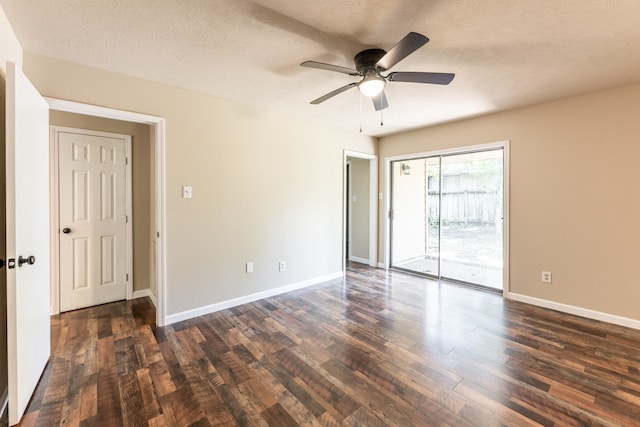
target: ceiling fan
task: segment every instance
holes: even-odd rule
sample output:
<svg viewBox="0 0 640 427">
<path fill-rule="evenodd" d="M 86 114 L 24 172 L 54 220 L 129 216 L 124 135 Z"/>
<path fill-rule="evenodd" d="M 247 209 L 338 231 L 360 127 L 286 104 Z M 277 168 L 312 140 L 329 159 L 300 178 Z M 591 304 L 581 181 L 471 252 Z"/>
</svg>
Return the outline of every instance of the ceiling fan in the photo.
<svg viewBox="0 0 640 427">
<path fill-rule="evenodd" d="M 313 61 L 304 61 L 300 66 L 337 72 L 363 78 L 358 82 L 353 82 L 332 91 L 310 102 L 312 104 L 319 104 L 353 87 L 357 87 L 363 95 L 371 97 L 376 111 L 383 110 L 389 106 L 384 92 L 384 88 L 387 82 L 404 82 L 448 85 L 453 79 L 456 74 L 448 73 L 418 72 L 392 72 L 386 75 L 381 74 L 388 70 L 429 41 L 428 37 L 411 31 L 388 52 L 379 48 L 363 50 L 354 56 L 355 69 Z"/>
</svg>

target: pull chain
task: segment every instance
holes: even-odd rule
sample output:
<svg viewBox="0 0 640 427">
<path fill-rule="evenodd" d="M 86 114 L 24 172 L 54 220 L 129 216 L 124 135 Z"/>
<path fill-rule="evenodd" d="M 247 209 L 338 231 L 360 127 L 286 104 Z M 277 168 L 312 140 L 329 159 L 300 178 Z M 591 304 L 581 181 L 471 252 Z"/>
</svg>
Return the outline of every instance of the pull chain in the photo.
<svg viewBox="0 0 640 427">
<path fill-rule="evenodd" d="M 380 126 L 383 126 L 384 125 L 383 120 L 383 111 L 385 110 L 381 109 L 380 112 L 381 117 Z"/>
<path fill-rule="evenodd" d="M 361 133 L 363 132 L 362 125 L 362 95 L 360 92 L 359 101 L 359 117 L 360 127 L 359 132 Z"/>
</svg>

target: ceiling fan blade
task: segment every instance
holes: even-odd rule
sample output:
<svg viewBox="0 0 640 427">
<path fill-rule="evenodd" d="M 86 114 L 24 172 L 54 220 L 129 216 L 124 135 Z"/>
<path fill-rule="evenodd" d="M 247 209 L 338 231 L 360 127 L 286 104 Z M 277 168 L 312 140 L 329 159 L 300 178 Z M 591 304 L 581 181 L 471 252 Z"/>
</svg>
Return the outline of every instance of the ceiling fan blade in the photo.
<svg viewBox="0 0 640 427">
<path fill-rule="evenodd" d="M 378 111 L 388 108 L 388 104 L 386 96 L 384 91 L 381 91 L 380 94 L 376 95 L 372 97 L 371 98 L 373 102 L 375 110 Z"/>
<path fill-rule="evenodd" d="M 310 102 L 312 104 L 316 105 L 321 103 L 357 85 L 358 84 L 354 82 L 339 88 L 320 97 Z"/>
<path fill-rule="evenodd" d="M 306 61 L 300 64 L 300 65 L 304 67 L 313 68 L 331 71 L 338 72 L 354 76 L 358 76 L 360 74 L 356 70 L 345 67 L 329 64 L 313 61 Z"/>
<path fill-rule="evenodd" d="M 390 81 L 404 82 L 423 83 L 447 85 L 453 80 L 455 74 L 449 73 L 416 72 L 415 72 L 393 72 L 386 77 Z"/>
<path fill-rule="evenodd" d="M 429 41 L 427 37 L 421 34 L 413 32 L 411 32 L 401 40 L 377 62 L 376 66 L 381 69 L 388 70 Z"/>
</svg>

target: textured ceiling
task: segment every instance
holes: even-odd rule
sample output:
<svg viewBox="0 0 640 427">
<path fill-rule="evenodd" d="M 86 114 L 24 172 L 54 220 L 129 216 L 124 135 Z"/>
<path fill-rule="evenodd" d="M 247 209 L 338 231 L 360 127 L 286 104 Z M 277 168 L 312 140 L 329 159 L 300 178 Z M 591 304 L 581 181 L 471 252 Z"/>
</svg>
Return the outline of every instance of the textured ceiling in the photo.
<svg viewBox="0 0 640 427">
<path fill-rule="evenodd" d="M 438 1 L 380 0 L 255 0 L 128 0 L 0 0 L 24 50 L 139 77 L 312 119 L 357 133 L 361 122 L 365 134 L 376 136 L 640 81 L 640 0 L 442 0 Z M 362 49 L 376 47 L 388 50 L 411 30 L 428 36 L 432 40 L 390 71 L 431 71 L 457 74 L 450 86 L 426 85 L 392 82 L 385 89 L 391 107 L 384 111 L 384 127 L 368 98 L 363 100 L 360 110 L 360 93 L 353 89 L 315 106 L 308 102 L 356 79 L 347 75 L 298 67 L 302 61 L 312 60 L 353 67 L 353 56 Z"/>
</svg>

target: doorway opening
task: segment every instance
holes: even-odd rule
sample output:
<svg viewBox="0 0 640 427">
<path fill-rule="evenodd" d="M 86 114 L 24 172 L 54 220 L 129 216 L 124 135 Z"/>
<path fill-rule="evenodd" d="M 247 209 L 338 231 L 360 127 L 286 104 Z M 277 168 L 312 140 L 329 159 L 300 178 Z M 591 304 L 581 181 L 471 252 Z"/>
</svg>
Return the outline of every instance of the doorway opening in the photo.
<svg viewBox="0 0 640 427">
<path fill-rule="evenodd" d="M 361 263 L 377 268 L 377 208 L 378 204 L 377 183 L 378 176 L 377 171 L 378 167 L 377 156 L 344 150 L 343 199 L 344 203 L 343 218 L 343 271 L 345 271 L 347 260 Z"/>
<path fill-rule="evenodd" d="M 498 146 L 470 149 L 462 151 L 427 154 L 414 157 L 391 160 L 389 166 L 391 192 L 390 197 L 390 267 L 416 274 L 459 282 L 499 292 L 505 290 L 506 264 L 505 214 L 506 198 L 506 143 Z"/>
<path fill-rule="evenodd" d="M 145 287 L 141 290 L 132 289 L 132 294 L 126 298 L 134 297 L 149 296 L 156 305 L 156 326 L 164 326 L 166 321 L 165 280 L 166 273 L 165 268 L 166 256 L 165 237 L 164 164 L 165 119 L 160 117 L 62 100 L 50 98 L 45 98 L 52 112 L 72 113 L 94 120 L 98 118 L 125 122 L 131 124 L 141 124 L 149 128 L 148 140 L 151 151 L 147 154 L 148 168 L 146 173 L 149 178 L 148 194 L 149 198 L 147 205 L 150 210 L 148 230 L 141 226 L 137 230 L 154 239 L 148 242 L 148 284 L 155 284 L 155 294 Z M 52 216 L 53 225 L 58 223 L 57 212 L 53 211 Z M 132 145 L 133 156 L 136 157 L 136 145 L 135 140 Z M 52 307 L 53 314 L 59 312 L 59 305 Z M 52 283 L 52 292 L 58 287 L 58 283 Z M 140 238 L 134 246 L 134 254 L 140 242 Z M 51 265 L 55 266 L 58 260 L 54 259 Z M 136 233 L 134 229 L 133 238 L 136 242 Z M 134 200 L 134 211 L 136 201 Z"/>
</svg>

